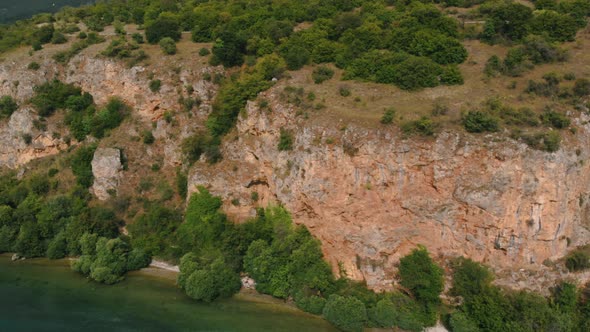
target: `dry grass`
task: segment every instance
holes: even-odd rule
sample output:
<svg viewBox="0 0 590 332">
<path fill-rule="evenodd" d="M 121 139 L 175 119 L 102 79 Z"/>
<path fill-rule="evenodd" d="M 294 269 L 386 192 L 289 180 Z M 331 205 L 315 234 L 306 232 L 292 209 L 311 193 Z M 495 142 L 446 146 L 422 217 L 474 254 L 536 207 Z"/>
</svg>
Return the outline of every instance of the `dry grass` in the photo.
<svg viewBox="0 0 590 332">
<path fill-rule="evenodd" d="M 483 72 L 486 61 L 493 55 L 504 57 L 509 48 L 501 45 L 490 46 L 475 40 L 466 41 L 464 45 L 468 49 L 469 57 L 460 67 L 466 83 L 459 86 L 441 86 L 414 92 L 404 91 L 393 86 L 360 81 L 341 81 L 342 71 L 337 69 L 334 78 L 319 85 L 313 83 L 311 78 L 312 66 L 308 66 L 299 71 L 290 73 L 292 77 L 280 82 L 275 89 L 281 90 L 287 86 L 303 87 L 306 91 L 315 93 L 317 102 L 321 102 L 327 107 L 323 110 L 309 112 L 314 122 L 325 120 L 327 124 L 339 121 L 346 123 L 350 122 L 369 127 L 377 126 L 385 109 L 392 108 L 396 109 L 397 119 L 411 120 L 430 114 L 435 103 L 443 103 L 449 107 L 449 114 L 439 120 L 452 125 L 457 123 L 462 111 L 478 108 L 489 98 L 498 97 L 504 104 L 516 107 L 527 107 L 540 112 L 545 105 L 555 102 L 548 98 L 532 96 L 524 93 L 528 80 L 541 80 L 543 75 L 549 72 L 554 72 L 562 75 L 569 72 L 574 72 L 577 78 L 590 77 L 590 32 L 584 31 L 579 34 L 576 42 L 563 44 L 569 50 L 570 58 L 568 62 L 536 66 L 532 71 L 526 73 L 521 77 L 502 76 L 488 79 Z M 350 88 L 351 96 L 345 97 L 340 96 L 339 89 L 342 85 Z M 572 108 L 567 105 L 555 105 L 559 108 Z M 574 83 L 564 81 L 562 85 L 566 86 Z M 509 86 L 516 83 L 515 89 Z"/>
</svg>

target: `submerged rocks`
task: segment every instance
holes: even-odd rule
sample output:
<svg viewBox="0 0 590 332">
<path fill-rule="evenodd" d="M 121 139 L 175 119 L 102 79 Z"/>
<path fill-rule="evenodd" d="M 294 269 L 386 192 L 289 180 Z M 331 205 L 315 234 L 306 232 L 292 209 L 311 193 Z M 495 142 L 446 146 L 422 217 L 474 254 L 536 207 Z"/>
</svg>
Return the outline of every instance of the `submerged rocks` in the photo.
<svg viewBox="0 0 590 332">
<path fill-rule="evenodd" d="M 123 167 L 121 161 L 121 150 L 114 148 L 98 148 L 95 152 L 91 164 L 94 177 L 94 182 L 91 188 L 91 192 L 100 200 L 106 200 L 112 196 L 116 195 Z"/>
</svg>

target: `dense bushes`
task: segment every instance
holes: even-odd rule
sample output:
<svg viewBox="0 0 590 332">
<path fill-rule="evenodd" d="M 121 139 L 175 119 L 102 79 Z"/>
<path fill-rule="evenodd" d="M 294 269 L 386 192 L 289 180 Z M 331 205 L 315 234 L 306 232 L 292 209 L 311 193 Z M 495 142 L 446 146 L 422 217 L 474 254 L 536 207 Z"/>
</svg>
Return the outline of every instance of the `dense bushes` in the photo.
<svg viewBox="0 0 590 332">
<path fill-rule="evenodd" d="M 168 37 L 164 37 L 159 41 L 159 45 L 164 53 L 168 55 L 171 55 L 176 54 L 177 50 L 175 41 L 172 38 Z"/>
<path fill-rule="evenodd" d="M 175 41 L 179 41 L 181 36 L 179 23 L 174 18 L 170 17 L 162 16 L 147 26 L 145 31 L 146 39 L 150 44 L 156 44 L 160 42 L 160 40 L 166 37 L 170 38 Z"/>
<path fill-rule="evenodd" d="M 202 259 L 200 260 L 196 255 L 189 253 L 181 258 L 180 271 L 178 279 L 180 287 L 186 291 L 187 295 L 194 299 L 206 302 L 210 302 L 218 298 L 228 297 L 236 293 L 241 287 L 241 282 L 238 274 L 233 271 L 231 267 L 226 264 L 222 258 L 217 258 L 211 262 L 207 262 Z"/>
<path fill-rule="evenodd" d="M 422 247 L 412 250 L 412 253 L 404 257 L 400 261 L 399 270 L 401 281 L 401 285 L 408 289 L 424 307 L 425 313 L 430 314 L 431 318 L 430 322 L 433 326 L 436 321 L 436 315 L 437 307 L 440 303 L 439 296 L 444 287 L 443 272 L 441 268 L 432 261 L 426 248 Z"/>
<path fill-rule="evenodd" d="M 131 249 L 130 245 L 119 238 L 112 239 L 108 239 L 104 237 L 99 237 L 95 234 L 86 233 L 80 239 L 80 244 L 82 255 L 72 263 L 72 269 L 77 272 L 87 275 L 98 282 L 109 284 L 113 284 L 122 280 L 126 272 L 130 270 L 138 269 L 148 266 L 151 260 L 144 252 L 139 249 Z"/>
<path fill-rule="evenodd" d="M 313 70 L 312 74 L 312 78 L 315 84 L 320 84 L 323 82 L 332 78 L 334 74 L 333 70 L 326 66 L 319 66 Z"/>
<path fill-rule="evenodd" d="M 90 145 L 80 147 L 71 158 L 71 165 L 72 171 L 76 177 L 78 184 L 85 188 L 87 188 L 91 186 L 94 180 L 91 163 L 94 156 L 94 153 L 97 147 L 94 143 Z"/>
<path fill-rule="evenodd" d="M 333 324 L 344 331 L 362 331 L 367 319 L 367 315 L 365 306 L 361 301 L 354 297 L 344 297 L 334 294 L 328 298 L 328 300 L 324 308 L 323 313 L 324 317 Z"/>
<path fill-rule="evenodd" d="M 499 130 L 499 120 L 495 117 L 487 112 L 477 111 L 470 111 L 462 117 L 462 121 L 463 125 L 468 132 L 477 133 L 485 132 L 487 131 L 491 132 L 495 132 Z"/>
<path fill-rule="evenodd" d="M 556 286 L 552 292 L 552 298 L 547 299 L 529 292 L 504 290 L 491 284 L 493 277 L 490 271 L 485 267 L 468 259 L 460 258 L 454 262 L 453 286 L 450 294 L 462 297 L 462 303 L 455 312 L 451 314 L 448 322 L 453 331 L 576 331 L 582 328 L 583 320 L 579 320 L 575 286 L 565 283 Z"/>
<path fill-rule="evenodd" d="M 590 255 L 586 252 L 582 250 L 575 250 L 569 254 L 566 258 L 565 264 L 569 271 L 579 271 L 584 270 L 590 268 Z"/>
<path fill-rule="evenodd" d="M 31 102 L 37 110 L 40 116 L 48 116 L 54 113 L 58 109 L 62 109 L 66 107 L 66 102 L 69 97 L 73 97 L 80 96 L 82 93 L 81 89 L 70 84 L 65 84 L 56 79 L 55 80 L 47 82 L 41 85 L 34 87 L 34 92 L 35 94 L 31 100 Z"/>
<path fill-rule="evenodd" d="M 13 112 L 14 112 L 18 109 L 18 105 L 14 99 L 10 96 L 3 96 L 1 97 L 0 98 L 0 118 L 7 118 L 11 116 Z"/>
</svg>

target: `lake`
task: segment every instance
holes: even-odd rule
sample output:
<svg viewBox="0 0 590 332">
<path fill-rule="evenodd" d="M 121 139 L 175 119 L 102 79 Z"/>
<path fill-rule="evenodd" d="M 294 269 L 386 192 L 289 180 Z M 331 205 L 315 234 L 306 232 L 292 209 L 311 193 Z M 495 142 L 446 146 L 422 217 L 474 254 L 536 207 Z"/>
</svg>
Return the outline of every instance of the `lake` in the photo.
<svg viewBox="0 0 590 332">
<path fill-rule="evenodd" d="M 132 273 L 121 283 L 111 286 L 98 284 L 70 270 L 67 261 L 52 261 L 40 259 L 11 262 L 8 256 L 0 254 L 0 331 L 48 331 L 183 331 L 336 331 L 331 325 L 322 319 L 304 313 L 291 307 L 268 300 L 252 301 L 239 298 L 217 301 L 211 304 L 202 304 L 190 299 L 169 280 L 140 272 Z"/>
<path fill-rule="evenodd" d="M 95 1 L 93 0 L 0 0 L 0 23 L 8 23 L 13 22 L 19 19 L 27 18 L 37 13 L 44 12 L 55 12 L 65 6 L 79 6 L 92 3 Z"/>
</svg>

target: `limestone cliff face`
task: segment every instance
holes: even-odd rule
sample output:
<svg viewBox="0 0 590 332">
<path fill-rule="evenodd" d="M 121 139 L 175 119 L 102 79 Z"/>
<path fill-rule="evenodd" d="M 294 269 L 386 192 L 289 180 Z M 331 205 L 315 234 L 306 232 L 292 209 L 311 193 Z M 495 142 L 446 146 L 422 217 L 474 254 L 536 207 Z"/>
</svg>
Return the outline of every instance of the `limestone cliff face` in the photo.
<svg viewBox="0 0 590 332">
<path fill-rule="evenodd" d="M 11 168 L 15 168 L 32 160 L 54 154 L 68 147 L 61 138 L 53 137 L 51 133 L 57 131 L 55 124 L 48 124 L 47 130 L 42 131 L 34 128 L 34 121 L 37 120 L 36 112 L 28 107 L 23 107 L 12 114 L 8 121 L 0 124 L 0 166 L 5 166 Z M 26 142 L 27 135 L 30 138 L 31 142 Z"/>
<path fill-rule="evenodd" d="M 121 161 L 121 152 L 119 149 L 111 148 L 98 148 L 95 152 L 91 164 L 94 181 L 90 191 L 100 200 L 106 200 L 113 196 L 116 196 L 123 168 Z"/>
<path fill-rule="evenodd" d="M 542 262 L 563 257 L 571 246 L 590 243 L 590 165 L 584 162 L 590 153 L 590 119 L 587 115 L 575 121 L 580 129 L 576 135 L 580 149 L 575 152 L 566 147 L 555 153 L 547 153 L 530 149 L 526 145 L 494 135 L 479 136 L 445 131 L 430 139 L 415 137 L 406 140 L 392 128 L 371 129 L 349 126 L 343 131 L 336 126 L 316 125 L 296 117 L 293 109 L 281 102 L 272 90 L 264 97 L 272 102 L 272 111 L 259 109 L 252 101 L 237 126 L 239 139 L 224 144 L 224 162 L 214 167 L 196 165 L 191 172 L 188 190 L 195 190 L 196 185 L 203 185 L 226 200 L 226 212 L 242 220 L 254 214 L 253 204 L 263 205 L 273 201 L 282 203 L 292 212 L 295 222 L 306 225 L 321 241 L 325 254 L 334 267 L 341 265 L 352 278 L 366 281 L 373 289 L 391 288 L 398 260 L 419 244 L 425 245 L 439 261 L 455 256 L 464 255 L 491 265 L 498 271 L 517 271 L 521 268 L 535 270 L 537 274 L 552 279 L 560 278 L 559 273 L 549 275 Z M 292 130 L 294 137 L 293 151 L 278 152 L 277 146 L 281 128 Z M 529 276 L 528 288 L 542 289 L 544 279 Z M 255 190 L 261 199 L 257 204 L 249 198 Z M 240 200 L 239 207 L 227 203 L 236 198 Z"/>
</svg>

